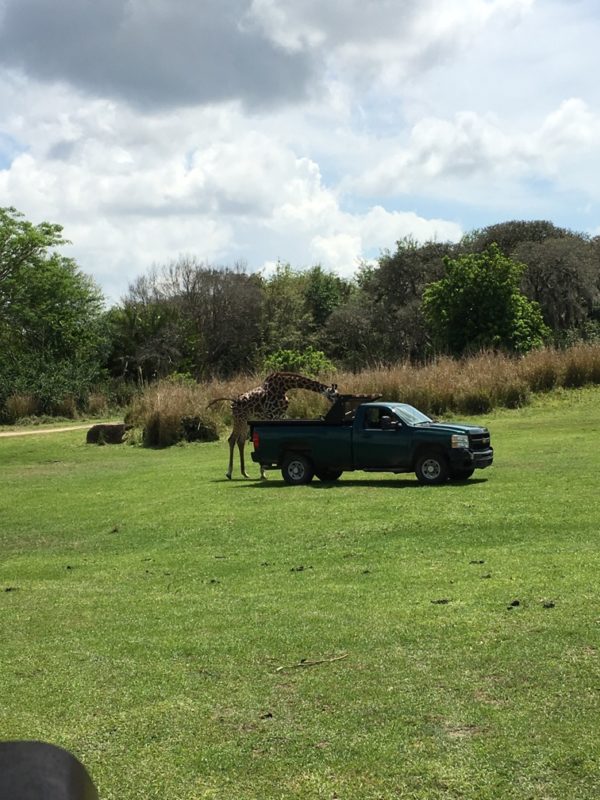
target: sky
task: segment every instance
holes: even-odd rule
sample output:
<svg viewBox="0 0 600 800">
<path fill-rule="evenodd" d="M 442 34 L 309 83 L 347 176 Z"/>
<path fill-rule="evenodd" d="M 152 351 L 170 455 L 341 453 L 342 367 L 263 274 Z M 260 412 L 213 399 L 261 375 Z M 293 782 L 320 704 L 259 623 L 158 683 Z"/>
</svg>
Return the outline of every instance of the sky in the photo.
<svg viewBox="0 0 600 800">
<path fill-rule="evenodd" d="M 71 244 L 65 251 L 102 289 L 110 305 L 120 300 L 137 277 L 187 255 L 214 266 L 243 266 L 268 275 L 279 260 L 299 269 L 317 264 L 350 278 L 362 260 L 373 259 L 401 239 L 456 241 L 469 230 L 512 219 L 542 219 L 595 236 L 600 232 L 600 6 L 593 0 L 189 0 L 0 0 L 0 206 L 14 206 L 35 224 L 44 220 L 61 224 Z"/>
</svg>

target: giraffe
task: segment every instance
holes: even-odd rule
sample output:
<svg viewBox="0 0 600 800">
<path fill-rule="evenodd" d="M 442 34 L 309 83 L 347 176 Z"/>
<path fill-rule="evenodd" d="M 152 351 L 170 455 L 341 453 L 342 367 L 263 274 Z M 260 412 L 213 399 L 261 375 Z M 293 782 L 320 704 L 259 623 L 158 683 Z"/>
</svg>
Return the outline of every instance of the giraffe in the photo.
<svg viewBox="0 0 600 800">
<path fill-rule="evenodd" d="M 228 439 L 230 451 L 229 466 L 226 475 L 228 479 L 232 478 L 234 450 L 236 443 L 239 449 L 241 474 L 245 477 L 249 477 L 245 471 L 244 450 L 248 434 L 248 420 L 253 419 L 279 419 L 283 417 L 289 405 L 289 399 L 285 393 L 292 389 L 303 389 L 321 394 L 332 402 L 337 396 L 337 385 L 328 386 L 296 373 L 288 372 L 274 372 L 268 376 L 261 385 L 235 398 L 226 397 L 213 399 L 208 406 L 220 401 L 230 400 L 233 417 L 233 429 Z M 260 479 L 265 479 L 264 470 L 262 464 Z"/>
</svg>

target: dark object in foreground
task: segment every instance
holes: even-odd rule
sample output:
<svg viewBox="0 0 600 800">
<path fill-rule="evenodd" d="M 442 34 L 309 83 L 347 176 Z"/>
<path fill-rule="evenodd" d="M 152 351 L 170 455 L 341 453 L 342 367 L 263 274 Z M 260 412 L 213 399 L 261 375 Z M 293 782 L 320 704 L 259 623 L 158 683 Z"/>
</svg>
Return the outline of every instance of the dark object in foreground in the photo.
<svg viewBox="0 0 600 800">
<path fill-rule="evenodd" d="M 133 428 L 133 424 L 117 423 L 115 424 L 99 424 L 95 425 L 87 432 L 86 441 L 89 444 L 96 444 L 100 445 L 109 444 L 119 444 L 123 443 L 124 437 L 126 432 Z"/>
<path fill-rule="evenodd" d="M 40 742 L 17 741 L 19 742 L 0 742 L 0 800 L 98 800 L 98 794 L 86 770 L 76 758 L 66 751 L 53 745 Z"/>
</svg>

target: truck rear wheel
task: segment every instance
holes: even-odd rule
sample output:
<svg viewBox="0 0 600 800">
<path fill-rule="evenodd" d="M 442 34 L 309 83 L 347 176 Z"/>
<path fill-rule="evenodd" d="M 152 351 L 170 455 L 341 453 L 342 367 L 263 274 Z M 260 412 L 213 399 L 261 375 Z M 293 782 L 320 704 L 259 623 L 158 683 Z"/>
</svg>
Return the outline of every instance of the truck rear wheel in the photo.
<svg viewBox="0 0 600 800">
<path fill-rule="evenodd" d="M 417 461 L 415 469 L 416 476 L 419 482 L 424 485 L 439 485 L 444 483 L 448 480 L 449 474 L 448 464 L 446 458 L 440 453 L 436 451 L 428 451 L 420 456 Z"/>
<path fill-rule="evenodd" d="M 312 464 L 309 459 L 302 455 L 298 454 L 289 454 L 285 459 L 282 466 L 282 474 L 284 481 L 290 485 L 300 485 L 309 483 L 312 479 L 314 474 L 314 469 Z"/>
<path fill-rule="evenodd" d="M 323 469 L 318 469 L 315 473 L 318 478 L 323 482 L 332 482 L 338 480 L 342 474 L 343 470 Z"/>
</svg>

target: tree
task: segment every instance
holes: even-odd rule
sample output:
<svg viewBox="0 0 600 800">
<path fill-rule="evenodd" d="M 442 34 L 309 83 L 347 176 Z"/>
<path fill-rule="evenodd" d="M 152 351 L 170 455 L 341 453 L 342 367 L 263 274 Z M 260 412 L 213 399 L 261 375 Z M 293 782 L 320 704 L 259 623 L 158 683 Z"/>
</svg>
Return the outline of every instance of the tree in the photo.
<svg viewBox="0 0 600 800">
<path fill-rule="evenodd" d="M 506 222 L 495 224 L 482 229 L 477 229 L 464 236 L 461 242 L 461 249 L 466 252 L 483 252 L 492 244 L 497 244 L 504 253 L 511 256 L 518 245 L 524 242 L 532 242 L 541 243 L 551 239 L 575 238 L 579 236 L 568 229 L 558 227 L 546 220 L 512 220 Z"/>
<path fill-rule="evenodd" d="M 545 322 L 552 328 L 556 341 L 563 341 L 565 332 L 573 338 L 583 335 L 589 323 L 593 321 L 600 303 L 600 255 L 595 241 L 585 234 L 558 227 L 545 220 L 521 221 L 512 220 L 474 231 L 464 237 L 461 243 L 462 252 L 482 252 L 492 243 L 497 244 L 505 255 L 526 266 L 520 287 L 528 298 L 539 302 Z"/>
<path fill-rule="evenodd" d="M 331 314 L 351 297 L 354 289 L 353 284 L 332 272 L 325 270 L 318 264 L 305 272 L 304 277 L 304 305 L 312 319 L 312 326 L 317 333 L 321 331 Z"/>
<path fill-rule="evenodd" d="M 445 259 L 445 277 L 427 286 L 423 294 L 423 310 L 435 342 L 455 356 L 485 348 L 499 348 L 518 353 L 523 353 L 542 344 L 550 332 L 544 323 L 538 304 L 526 298 L 519 288 L 525 266 L 504 256 L 497 245 L 492 244 L 486 251 Z"/>
<path fill-rule="evenodd" d="M 103 296 L 91 279 L 80 271 L 74 261 L 51 250 L 66 243 L 61 234 L 62 226 L 46 223 L 34 226 L 13 208 L 0 209 L 0 409 L 11 394 L 34 394 L 43 410 L 51 410 L 68 395 L 82 401 L 93 383 L 101 379 L 106 343 L 106 331 L 103 312 Z"/>
<path fill-rule="evenodd" d="M 317 265 L 305 270 L 295 270 L 290 265 L 279 262 L 273 274 L 264 279 L 265 302 L 264 311 L 264 331 L 263 346 L 266 357 L 281 349 L 300 352 L 309 347 L 328 351 L 329 345 L 325 325 L 332 314 L 352 297 L 356 287 L 353 283 Z"/>
<path fill-rule="evenodd" d="M 362 297 L 360 305 L 369 312 L 371 319 L 372 336 L 374 347 L 372 353 L 376 360 L 391 363 L 408 358 L 414 360 L 422 359 L 426 354 L 429 341 L 427 326 L 422 313 L 422 296 L 425 286 L 442 276 L 444 269 L 444 256 L 455 254 L 455 246 L 450 243 L 430 242 L 420 245 L 408 236 L 397 243 L 395 252 L 384 251 L 378 260 L 378 266 L 363 267 L 359 274 L 358 281 Z"/>
<path fill-rule="evenodd" d="M 582 328 L 600 303 L 599 270 L 598 258 L 591 243 L 583 237 L 546 238 L 543 242 L 523 242 L 515 248 L 514 257 L 528 266 L 523 275 L 522 288 L 526 295 L 539 303 L 546 323 L 557 333 L 562 331 Z"/>
<path fill-rule="evenodd" d="M 293 269 L 290 264 L 278 262 L 273 274 L 264 280 L 265 301 L 264 310 L 264 347 L 266 356 L 278 349 L 301 350 L 311 342 L 312 324 L 311 314 L 306 306 L 304 291 L 305 287 L 305 275 Z"/>
<path fill-rule="evenodd" d="M 108 364 L 112 376 L 149 380 L 156 376 L 164 376 L 176 370 L 182 371 L 179 341 L 180 337 L 173 308 L 156 293 L 154 285 L 155 275 L 138 279 L 129 287 L 129 296 L 121 305 L 111 308 L 107 315 L 111 342 Z"/>
<path fill-rule="evenodd" d="M 68 242 L 62 238 L 62 226 L 55 224 L 43 222 L 36 226 L 25 219 L 23 215 L 13 207 L 0 208 L 0 299 L 6 299 L 6 291 L 10 280 L 16 277 L 21 269 L 28 264 L 35 263 L 39 258 L 43 258 L 49 249 Z"/>
<path fill-rule="evenodd" d="M 345 304 L 336 309 L 327 320 L 325 331 L 328 344 L 327 354 L 341 364 L 355 372 L 372 362 L 381 361 L 379 356 L 380 348 L 380 342 L 378 334 L 373 329 L 373 316 L 369 307 L 358 298 Z"/>
<path fill-rule="evenodd" d="M 260 276 L 246 274 L 242 265 L 232 268 L 217 268 L 198 262 L 194 257 L 182 257 L 176 261 L 137 279 L 129 288 L 129 293 L 120 306 L 111 312 L 112 336 L 111 372 L 128 376 L 140 375 L 147 380 L 174 372 L 189 373 L 195 377 L 221 376 L 226 377 L 241 371 L 251 371 L 258 365 L 262 335 L 261 327 L 264 301 L 264 291 Z"/>
</svg>

